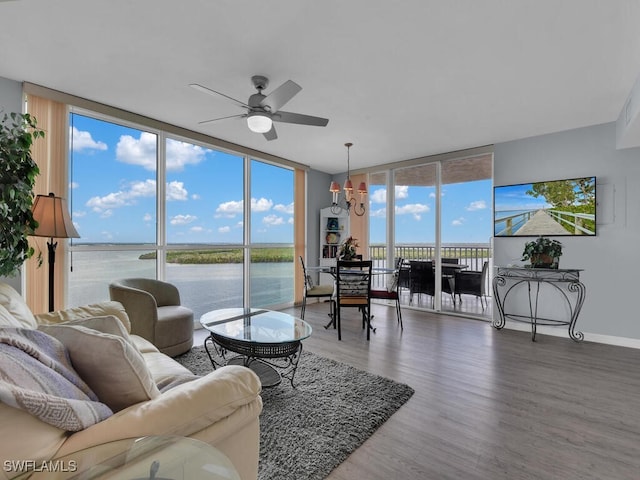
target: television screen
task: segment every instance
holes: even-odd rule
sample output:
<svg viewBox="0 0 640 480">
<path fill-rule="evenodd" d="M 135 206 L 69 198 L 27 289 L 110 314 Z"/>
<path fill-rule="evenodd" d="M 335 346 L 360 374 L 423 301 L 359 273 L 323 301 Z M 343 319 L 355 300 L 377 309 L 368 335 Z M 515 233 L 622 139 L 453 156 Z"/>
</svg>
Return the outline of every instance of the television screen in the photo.
<svg viewBox="0 0 640 480">
<path fill-rule="evenodd" d="M 584 177 L 580 178 L 548 181 L 494 187 L 494 233 L 495 237 L 512 236 L 552 236 L 575 235 L 592 236 L 596 235 L 596 177 Z"/>
</svg>

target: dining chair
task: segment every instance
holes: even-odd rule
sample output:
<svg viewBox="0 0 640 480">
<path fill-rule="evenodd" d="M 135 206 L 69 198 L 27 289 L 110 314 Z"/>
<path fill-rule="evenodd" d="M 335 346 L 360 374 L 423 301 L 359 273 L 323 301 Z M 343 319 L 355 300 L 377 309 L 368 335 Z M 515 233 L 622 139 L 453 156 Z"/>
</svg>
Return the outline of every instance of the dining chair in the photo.
<svg viewBox="0 0 640 480">
<path fill-rule="evenodd" d="M 341 340 L 341 308 L 357 308 L 361 311 L 363 326 L 367 331 L 367 340 L 370 340 L 370 331 L 376 329 L 371 327 L 371 290 L 372 260 L 360 261 L 352 261 L 338 260 L 336 271 L 336 301 L 335 310 L 337 322 L 338 336 L 338 340 Z"/>
<path fill-rule="evenodd" d="M 402 331 L 403 329 L 402 316 L 400 304 L 400 297 L 399 293 L 400 289 L 400 281 L 399 283 L 401 269 L 403 264 L 403 258 L 399 257 L 396 261 L 395 269 L 391 276 L 390 280 L 385 289 L 371 289 L 370 295 L 371 299 L 378 299 L 391 301 L 395 301 L 397 319 Z"/>
<path fill-rule="evenodd" d="M 308 273 L 302 256 L 299 256 L 299 260 L 302 267 L 304 279 L 304 293 L 302 303 L 300 318 L 304 319 L 305 312 L 306 308 L 307 298 L 323 298 L 330 303 L 330 313 L 328 314 L 331 320 L 325 327 L 326 329 L 330 325 L 335 322 L 335 318 L 334 314 L 335 310 L 335 305 L 333 297 L 334 293 L 334 285 L 320 284 L 322 285 L 314 285 L 313 279 L 311 277 Z"/>
<path fill-rule="evenodd" d="M 488 294 L 488 263 L 486 260 L 481 271 L 458 271 L 455 275 L 455 295 L 457 295 L 462 304 L 462 294 L 475 295 L 480 300 L 483 311 L 488 304 L 487 298 Z"/>
</svg>

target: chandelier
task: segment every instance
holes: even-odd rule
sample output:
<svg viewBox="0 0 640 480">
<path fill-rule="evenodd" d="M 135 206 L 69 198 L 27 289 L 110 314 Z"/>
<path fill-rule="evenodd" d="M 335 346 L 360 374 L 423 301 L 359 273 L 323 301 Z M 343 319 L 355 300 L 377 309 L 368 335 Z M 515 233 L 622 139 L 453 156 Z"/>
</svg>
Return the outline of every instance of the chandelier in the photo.
<svg viewBox="0 0 640 480">
<path fill-rule="evenodd" d="M 337 215 L 340 214 L 343 209 L 346 209 L 349 215 L 352 207 L 355 215 L 362 216 L 365 212 L 365 207 L 364 202 L 367 191 L 367 187 L 365 182 L 360 182 L 357 192 L 359 195 L 359 204 L 357 201 L 353 192 L 353 185 L 350 176 L 350 147 L 354 144 L 350 143 L 345 143 L 347 150 L 347 178 L 343 186 L 344 194 L 344 203 L 341 205 L 339 197 L 340 187 L 337 182 L 332 181 L 329 190 L 333 196 L 331 208 L 331 212 Z"/>
</svg>

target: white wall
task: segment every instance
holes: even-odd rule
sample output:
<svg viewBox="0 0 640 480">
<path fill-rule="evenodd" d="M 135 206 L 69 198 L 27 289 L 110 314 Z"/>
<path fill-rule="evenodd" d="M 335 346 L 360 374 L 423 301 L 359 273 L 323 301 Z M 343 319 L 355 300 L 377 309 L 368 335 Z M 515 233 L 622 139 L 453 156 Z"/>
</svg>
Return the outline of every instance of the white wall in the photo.
<svg viewBox="0 0 640 480">
<path fill-rule="evenodd" d="M 22 113 L 22 83 L 0 77 L 0 117 L 3 117 L 5 113 L 17 112 Z M 20 274 L 16 276 L 7 278 L 0 276 L 0 280 L 13 286 L 16 290 L 21 291 L 21 279 Z"/>
<path fill-rule="evenodd" d="M 640 347 L 640 320 L 637 298 L 640 294 L 640 282 L 637 277 L 640 270 L 640 148 L 616 150 L 616 124 L 612 123 L 508 142 L 495 145 L 494 172 L 494 185 L 502 185 L 597 175 L 597 237 L 557 237 L 564 245 L 560 268 L 583 268 L 581 279 L 586 287 L 586 299 L 576 327 L 585 334 L 585 339 Z M 506 265 L 520 259 L 526 238 L 494 238 L 494 260 L 496 265 Z"/>
</svg>

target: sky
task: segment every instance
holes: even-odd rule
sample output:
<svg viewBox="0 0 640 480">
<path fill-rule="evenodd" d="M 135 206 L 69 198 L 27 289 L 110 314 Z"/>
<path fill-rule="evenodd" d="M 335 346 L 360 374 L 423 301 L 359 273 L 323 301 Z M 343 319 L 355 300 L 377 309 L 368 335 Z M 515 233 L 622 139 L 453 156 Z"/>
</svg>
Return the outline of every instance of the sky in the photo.
<svg viewBox="0 0 640 480">
<path fill-rule="evenodd" d="M 72 164 L 70 177 L 72 192 L 71 212 L 74 223 L 81 237 L 74 243 L 155 243 L 156 219 L 156 135 L 74 114 L 71 127 Z M 167 155 L 166 181 L 167 243 L 228 243 L 239 244 L 243 242 L 243 157 L 174 140 L 168 140 L 166 145 Z M 293 243 L 293 171 L 252 160 L 251 205 L 251 233 L 253 241 L 259 243 Z"/>
<path fill-rule="evenodd" d="M 155 243 L 156 211 L 156 135 L 72 113 L 71 124 L 71 194 L 70 207 L 74 223 L 81 237 L 73 243 Z M 167 140 L 167 157 L 166 180 L 167 243 L 186 243 L 241 244 L 243 240 L 243 157 L 175 140 Z M 253 243 L 293 243 L 293 171 L 253 160 L 251 164 L 251 237 Z M 492 192 L 491 179 L 461 184 L 449 184 L 442 187 L 442 241 L 446 243 L 488 243 L 492 232 Z M 435 187 L 396 186 L 396 243 L 433 243 L 435 239 Z M 370 243 L 385 243 L 385 225 L 386 187 L 379 185 L 369 185 Z M 326 207 L 330 205 L 331 197 L 327 187 Z"/>
<path fill-rule="evenodd" d="M 489 243 L 492 232 L 492 181 L 488 179 L 479 181 L 443 185 L 441 191 L 442 210 L 441 215 L 442 243 Z M 435 243 L 436 194 L 435 187 L 411 186 L 395 186 L 395 240 L 397 244 L 418 243 Z M 378 185 L 370 185 L 370 243 L 384 243 L 386 228 L 386 187 Z"/>
<path fill-rule="evenodd" d="M 548 208 L 552 208 L 543 196 L 537 198 L 531 195 L 527 195 L 526 192 L 532 189 L 532 183 L 507 186 L 500 186 L 495 189 L 495 208 L 497 212 L 506 211 L 534 210 Z"/>
</svg>

